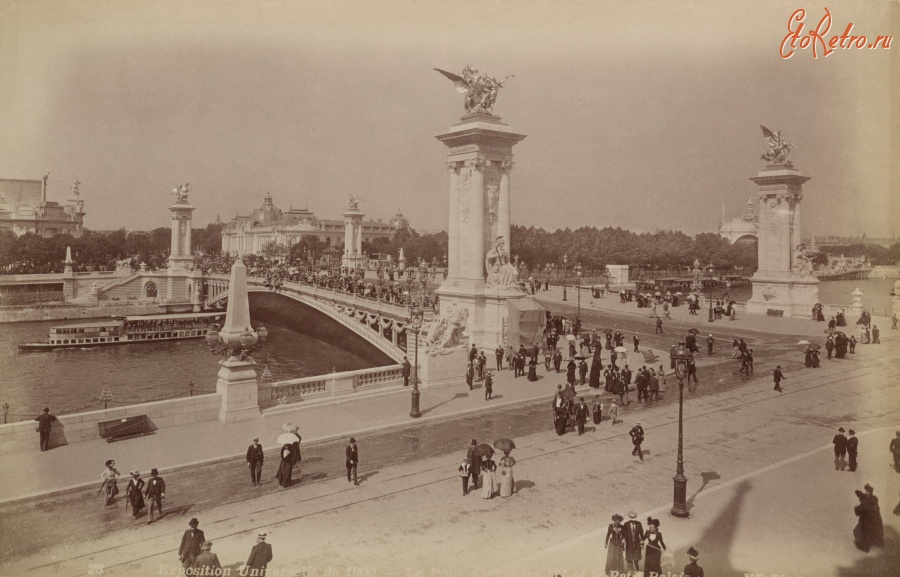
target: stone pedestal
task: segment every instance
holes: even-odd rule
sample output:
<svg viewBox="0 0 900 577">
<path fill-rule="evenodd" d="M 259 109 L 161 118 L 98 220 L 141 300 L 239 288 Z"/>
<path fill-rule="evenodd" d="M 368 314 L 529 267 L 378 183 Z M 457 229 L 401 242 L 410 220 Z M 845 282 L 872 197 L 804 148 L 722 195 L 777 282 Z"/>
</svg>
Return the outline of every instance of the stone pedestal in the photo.
<svg viewBox="0 0 900 577">
<path fill-rule="evenodd" d="M 618 265 L 608 264 L 606 267 L 610 285 L 628 284 L 629 280 L 629 265 Z"/>
<path fill-rule="evenodd" d="M 357 208 L 351 206 L 343 215 L 345 219 L 345 228 L 344 251 L 341 261 L 342 268 L 354 269 L 358 266 L 365 266 L 366 259 L 362 251 L 363 221 L 364 213 Z"/>
<path fill-rule="evenodd" d="M 797 257 L 801 234 L 800 227 L 800 202 L 802 198 L 802 185 L 811 178 L 805 177 L 789 163 L 768 166 L 750 179 L 758 185 L 757 195 L 759 220 L 758 235 L 758 269 L 751 279 L 753 294 L 746 307 L 749 313 L 765 314 L 770 310 L 781 310 L 785 316 L 809 317 L 813 306 L 818 302 L 818 279 L 811 275 L 812 270 L 801 270 L 802 264 Z"/>
<path fill-rule="evenodd" d="M 235 422 L 253 419 L 259 417 L 260 413 L 258 402 L 258 389 L 257 376 L 252 363 L 231 357 L 219 363 L 221 367 L 218 373 L 216 392 L 222 396 L 222 402 L 219 414 L 219 420 L 223 423 Z"/>
<path fill-rule="evenodd" d="M 464 307 L 469 311 L 467 331 L 476 347 L 492 350 L 505 344 L 506 301 L 511 298 L 523 298 L 525 293 L 506 287 L 499 288 L 486 284 L 485 256 L 500 237 L 510 255 L 515 251 L 510 245 L 510 175 L 512 168 L 512 147 L 526 136 L 514 132 L 495 115 L 478 113 L 464 116 L 450 131 L 435 137 L 448 147 L 446 166 L 450 175 L 448 245 L 448 268 L 447 277 L 437 292 L 440 297 L 442 315 L 451 303 Z"/>
<path fill-rule="evenodd" d="M 446 354 L 431 355 L 420 349 L 419 354 L 419 377 L 423 387 L 461 382 L 465 381 L 466 364 L 468 359 L 468 353 L 465 347 L 461 346 L 450 351 Z"/>
</svg>

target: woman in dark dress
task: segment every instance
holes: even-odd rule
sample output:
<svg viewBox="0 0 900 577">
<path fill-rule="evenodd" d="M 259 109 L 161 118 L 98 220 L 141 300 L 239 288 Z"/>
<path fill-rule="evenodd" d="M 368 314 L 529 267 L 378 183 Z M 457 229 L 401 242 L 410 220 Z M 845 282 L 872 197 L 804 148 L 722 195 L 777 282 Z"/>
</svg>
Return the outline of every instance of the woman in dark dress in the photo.
<svg viewBox="0 0 900 577">
<path fill-rule="evenodd" d="M 592 410 L 592 417 L 594 425 L 600 425 L 602 418 L 602 404 L 600 400 L 600 396 L 596 395 L 593 401 Z"/>
<path fill-rule="evenodd" d="M 533 357 L 529 363 L 529 370 L 527 378 L 530 382 L 534 382 L 538 379 L 537 374 L 537 357 Z"/>
<path fill-rule="evenodd" d="M 138 471 L 131 471 L 132 480 L 130 480 L 126 489 L 126 495 L 132 507 L 133 515 L 136 519 L 139 515 L 141 510 L 146 506 L 143 497 L 143 490 L 145 483 L 143 479 L 141 479 Z"/>
<path fill-rule="evenodd" d="M 290 487 L 292 483 L 292 472 L 294 461 L 294 453 L 291 444 L 284 444 L 281 450 L 281 459 L 279 468 L 276 475 L 276 479 L 281 487 L 286 488 Z"/>
<path fill-rule="evenodd" d="M 607 558 L 605 568 L 606 575 L 620 574 L 624 574 L 625 570 L 624 565 L 624 529 L 621 523 L 623 517 L 618 514 L 613 514 L 612 519 L 613 523 L 608 526 L 608 530 L 605 542 L 605 547 L 607 550 Z"/>
<path fill-rule="evenodd" d="M 566 371 L 567 375 L 567 382 L 573 385 L 576 381 L 576 372 L 577 366 L 574 360 L 569 360 Z"/>
<path fill-rule="evenodd" d="M 600 389 L 600 377 L 602 365 L 599 359 L 595 357 L 592 362 L 589 374 L 589 385 L 591 388 Z"/>
<path fill-rule="evenodd" d="M 648 518 L 648 530 L 645 534 L 644 541 L 646 543 L 645 556 L 645 563 L 644 574 L 649 575 L 662 573 L 661 564 L 661 559 L 662 551 L 666 550 L 662 535 L 658 530 L 660 523 L 658 519 Z"/>
<path fill-rule="evenodd" d="M 869 516 L 870 526 L 869 535 L 872 546 L 880 547 L 884 547 L 884 532 L 883 521 L 880 512 L 880 508 L 878 498 L 874 495 L 874 491 L 871 485 L 867 484 L 864 486 L 867 501 L 870 506 L 870 518 Z"/>
</svg>

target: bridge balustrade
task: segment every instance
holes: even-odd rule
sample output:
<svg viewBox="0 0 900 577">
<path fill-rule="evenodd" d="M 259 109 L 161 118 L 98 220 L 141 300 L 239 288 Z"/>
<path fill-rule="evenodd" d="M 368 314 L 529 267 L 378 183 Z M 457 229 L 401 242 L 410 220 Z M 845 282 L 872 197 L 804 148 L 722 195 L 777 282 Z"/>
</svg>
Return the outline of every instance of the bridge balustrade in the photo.
<svg viewBox="0 0 900 577">
<path fill-rule="evenodd" d="M 403 383 L 401 364 L 352 371 L 348 371 L 271 383 L 260 383 L 258 387 L 258 396 L 260 408 L 264 410 L 287 404 L 347 394 L 352 394 L 362 390 L 371 390 Z"/>
</svg>

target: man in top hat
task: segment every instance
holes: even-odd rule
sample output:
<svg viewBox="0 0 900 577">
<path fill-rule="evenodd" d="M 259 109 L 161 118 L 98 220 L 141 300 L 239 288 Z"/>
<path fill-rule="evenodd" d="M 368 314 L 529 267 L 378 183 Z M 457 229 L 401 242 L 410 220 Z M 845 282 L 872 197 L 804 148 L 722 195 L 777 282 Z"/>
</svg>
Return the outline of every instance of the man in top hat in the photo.
<svg viewBox="0 0 900 577">
<path fill-rule="evenodd" d="M 642 462 L 643 460 L 641 445 L 644 439 L 644 432 L 640 422 L 637 422 L 635 426 L 628 432 L 633 441 L 634 448 L 632 452 L 632 455 L 638 456 Z"/>
<path fill-rule="evenodd" d="M 184 532 L 180 547 L 179 548 L 178 555 L 184 569 L 192 567 L 197 557 L 201 552 L 201 546 L 206 542 L 204 532 L 198 528 L 199 522 L 197 518 L 192 518 L 189 522 L 190 529 Z"/>
<path fill-rule="evenodd" d="M 257 542 L 252 548 L 248 559 L 246 563 L 246 571 L 241 573 L 243 575 L 248 575 L 252 577 L 265 577 L 266 573 L 267 565 L 273 559 L 272 548 L 266 541 L 267 534 L 264 532 L 257 533 Z"/>
<path fill-rule="evenodd" d="M 849 471 L 854 472 L 857 468 L 858 440 L 855 436 L 855 431 L 851 428 L 848 432 L 850 436 L 847 440 L 847 451 L 849 459 Z"/>
<path fill-rule="evenodd" d="M 644 530 L 642 524 L 636 520 L 636 513 L 632 510 L 628 512 L 629 520 L 623 524 L 624 530 L 626 571 L 639 571 L 639 563 L 642 558 L 641 549 L 644 536 Z"/>
<path fill-rule="evenodd" d="M 355 438 L 351 437 L 345 451 L 346 457 L 347 481 L 350 482 L 352 477 L 353 484 L 358 486 L 357 473 L 357 469 L 359 457 L 358 456 L 358 449 Z"/>
<path fill-rule="evenodd" d="M 246 458 L 250 470 L 252 485 L 255 486 L 260 486 L 261 472 L 264 461 L 264 452 L 259 442 L 259 438 L 255 437 L 248 448 Z"/>
<path fill-rule="evenodd" d="M 50 413 L 50 408 L 45 407 L 40 415 L 34 419 L 34 420 L 39 422 L 37 429 L 39 433 L 40 441 L 40 450 L 45 451 L 49 449 L 49 444 L 50 434 L 52 426 L 52 422 L 57 420 L 56 416 Z"/>
<path fill-rule="evenodd" d="M 148 481 L 145 496 L 149 502 L 149 513 L 150 519 L 147 524 L 153 523 L 153 513 L 155 507 L 159 514 L 160 519 L 162 516 L 162 501 L 165 497 L 165 482 L 158 474 L 158 468 L 151 468 L 151 479 Z"/>
<path fill-rule="evenodd" d="M 191 567 L 193 573 L 199 575 L 216 575 L 215 570 L 221 570 L 221 565 L 216 554 L 211 552 L 212 545 L 212 541 L 204 541 L 200 546 L 201 551 L 196 557 Z"/>
<path fill-rule="evenodd" d="M 697 561 L 699 557 L 699 552 L 694 547 L 690 547 L 687 552 L 690 560 L 689 564 L 684 567 L 683 576 L 686 577 L 704 577 L 704 573 L 703 568 L 698 565 Z"/>
<path fill-rule="evenodd" d="M 478 480 L 478 473 L 479 475 L 481 461 L 475 449 L 477 444 L 476 439 L 472 439 L 469 448 L 468 448 L 466 457 L 470 465 L 471 485 L 472 489 L 477 488 Z"/>
<path fill-rule="evenodd" d="M 585 403 L 584 397 L 579 397 L 579 403 L 575 409 L 575 418 L 577 425 L 579 435 L 584 434 L 585 423 L 588 417 L 589 409 Z"/>
<path fill-rule="evenodd" d="M 833 440 L 835 460 L 835 470 L 843 470 L 845 463 L 845 458 L 847 450 L 847 439 L 844 435 L 845 429 L 842 427 L 838 429 L 838 433 L 834 436 Z"/>
<path fill-rule="evenodd" d="M 782 389 L 779 383 L 785 378 L 781 370 L 780 364 L 779 366 L 778 364 L 773 372 L 774 390 L 782 393 Z"/>
</svg>

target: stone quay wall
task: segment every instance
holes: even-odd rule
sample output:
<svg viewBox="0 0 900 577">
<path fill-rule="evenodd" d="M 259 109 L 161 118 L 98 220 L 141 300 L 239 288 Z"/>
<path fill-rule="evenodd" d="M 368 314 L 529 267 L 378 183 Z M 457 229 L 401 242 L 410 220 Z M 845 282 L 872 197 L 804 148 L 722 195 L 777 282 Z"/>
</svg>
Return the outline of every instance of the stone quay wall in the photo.
<svg viewBox="0 0 900 577">
<path fill-rule="evenodd" d="M 81 320 L 119 316 L 160 314 L 166 311 L 158 303 L 111 303 L 94 306 L 59 306 L 36 308 L 21 308 L 0 310 L 0 323 L 53 321 L 58 320 L 65 320 L 75 322 Z"/>
<path fill-rule="evenodd" d="M 64 445 L 97 440 L 101 439 L 98 424 L 102 422 L 145 415 L 150 419 L 150 431 L 194 423 L 218 421 L 219 413 L 222 401 L 218 393 L 182 398 L 165 400 L 67 415 L 57 415 L 57 421 L 52 424 L 50 443 L 50 449 Z M 39 434 L 36 430 L 37 422 L 32 420 L 0 425 L 0 455 L 39 450 Z"/>
</svg>

